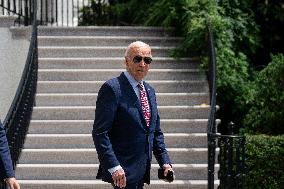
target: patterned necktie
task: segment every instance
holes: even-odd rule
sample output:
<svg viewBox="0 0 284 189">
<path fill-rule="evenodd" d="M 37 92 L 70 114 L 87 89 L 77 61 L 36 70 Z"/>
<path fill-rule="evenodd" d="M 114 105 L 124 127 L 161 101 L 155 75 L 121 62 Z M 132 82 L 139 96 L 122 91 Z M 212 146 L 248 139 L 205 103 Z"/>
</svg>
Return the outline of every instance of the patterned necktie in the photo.
<svg viewBox="0 0 284 189">
<path fill-rule="evenodd" d="M 138 86 L 140 94 L 140 101 L 142 106 L 142 110 L 144 115 L 144 117 L 145 118 L 147 125 L 148 128 L 150 124 L 151 113 L 150 112 L 150 108 L 148 100 L 146 91 L 144 87 L 140 82 L 138 85 Z"/>
</svg>

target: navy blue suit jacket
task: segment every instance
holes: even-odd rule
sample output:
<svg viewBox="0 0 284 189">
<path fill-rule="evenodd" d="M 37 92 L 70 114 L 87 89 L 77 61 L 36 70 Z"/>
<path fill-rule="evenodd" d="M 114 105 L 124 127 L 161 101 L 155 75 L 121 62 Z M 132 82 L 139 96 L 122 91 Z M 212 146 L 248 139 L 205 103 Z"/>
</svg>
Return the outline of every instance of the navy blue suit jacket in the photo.
<svg viewBox="0 0 284 189">
<path fill-rule="evenodd" d="M 7 178 L 15 177 L 13 168 L 11 158 L 10 153 L 6 136 L 6 133 L 4 128 L 0 120 L 0 178 L 1 180 Z"/>
<path fill-rule="evenodd" d="M 160 119 L 158 113 L 155 92 L 151 86 L 144 81 L 144 85 L 147 92 L 151 110 L 151 119 L 149 128 L 146 126 L 146 122 L 144 118 L 140 102 L 126 76 L 122 73 L 119 77 L 111 79 L 104 83 L 99 91 L 96 106 L 95 119 L 92 133 L 94 142 L 98 155 L 100 165 L 97 177 L 107 182 L 112 182 L 112 177 L 108 170 L 118 165 L 121 165 L 125 172 L 128 184 L 135 183 L 142 181 L 149 184 L 150 182 L 150 170 L 152 155 L 153 152 L 160 166 L 164 164 L 171 164 L 170 159 L 166 150 L 164 142 L 164 136 L 160 128 Z"/>
</svg>

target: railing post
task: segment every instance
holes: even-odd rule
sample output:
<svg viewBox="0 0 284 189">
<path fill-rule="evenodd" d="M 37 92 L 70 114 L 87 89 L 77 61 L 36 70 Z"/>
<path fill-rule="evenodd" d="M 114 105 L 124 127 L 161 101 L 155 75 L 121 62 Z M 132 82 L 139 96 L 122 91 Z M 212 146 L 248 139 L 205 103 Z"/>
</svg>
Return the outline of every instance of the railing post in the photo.
<svg viewBox="0 0 284 189">
<path fill-rule="evenodd" d="M 48 5 L 48 0 L 45 0 L 45 19 L 46 25 L 48 23 L 49 19 L 49 14 L 48 9 L 49 5 L 48 7 L 49 3 Z"/>
<path fill-rule="evenodd" d="M 55 0 L 55 5 L 56 3 L 55 8 L 55 18 L 56 24 L 58 27 L 58 0 Z"/>
<path fill-rule="evenodd" d="M 69 25 L 69 3 L 68 2 L 70 1 L 65 2 L 67 3 L 66 6 L 66 16 L 67 28 Z"/>
<path fill-rule="evenodd" d="M 42 26 L 43 22 L 43 0 L 40 0 L 40 23 Z"/>
<path fill-rule="evenodd" d="M 208 189 L 214 189 L 214 185 L 215 165 L 215 154 L 216 142 L 216 138 L 211 134 L 209 134 L 208 137 Z"/>
<path fill-rule="evenodd" d="M 62 27 L 64 24 L 64 9 L 63 2 L 64 4 L 63 0 L 61 0 L 61 15 L 62 23 Z"/>
<path fill-rule="evenodd" d="M 79 11 L 80 9 L 79 0 L 77 0 L 77 23 L 79 23 L 79 14 L 80 16 Z"/>
<path fill-rule="evenodd" d="M 245 164 L 245 137 L 241 137 L 240 140 L 240 145 L 237 149 L 237 162 L 236 173 L 237 171 L 236 180 L 236 187 L 237 189 L 241 189 L 244 188 L 244 180 Z"/>
<path fill-rule="evenodd" d="M 33 5 L 32 0 L 29 0 L 29 6 L 28 4 L 29 8 L 29 13 L 30 17 L 29 22 L 30 26 L 32 24 L 33 16 Z"/>
<path fill-rule="evenodd" d="M 245 140 L 244 136 L 228 135 L 220 135 L 219 138 L 219 143 L 218 145 L 220 149 L 219 157 L 218 159 L 220 163 L 220 168 L 219 175 L 220 183 L 219 188 L 222 189 L 242 189 L 243 187 L 243 179 L 245 155 Z"/>
<path fill-rule="evenodd" d="M 10 5 L 11 7 L 10 2 L 10 0 L 7 1 L 8 5 L 7 3 L 8 10 L 11 10 L 10 9 Z M 10 15 L 10 12 L 8 11 L 8 15 Z"/>
<path fill-rule="evenodd" d="M 72 0 L 72 6 L 71 10 L 72 12 L 71 16 L 72 22 L 72 26 L 74 26 L 74 0 Z"/>
<path fill-rule="evenodd" d="M 16 12 L 16 0 L 13 0 L 13 11 Z"/>
<path fill-rule="evenodd" d="M 228 134 L 230 135 L 234 135 L 234 131 L 235 125 L 232 121 L 228 124 Z"/>
<path fill-rule="evenodd" d="M 52 0 L 51 3 L 51 11 L 50 9 L 51 15 L 51 26 L 54 22 L 54 0 Z"/>
<path fill-rule="evenodd" d="M 28 4 L 27 0 L 25 0 L 24 9 L 25 14 L 24 17 L 24 25 L 27 26 L 29 25 L 29 19 L 32 19 L 29 17 L 29 13 L 28 9 L 29 11 Z"/>
<path fill-rule="evenodd" d="M 1 6 L 4 7 L 4 0 L 1 0 Z M 4 12 L 4 8 L 2 8 L 2 13 L 4 16 L 5 10 Z M 1 185 L 0 184 L 0 186 L 1 186 Z"/>
</svg>

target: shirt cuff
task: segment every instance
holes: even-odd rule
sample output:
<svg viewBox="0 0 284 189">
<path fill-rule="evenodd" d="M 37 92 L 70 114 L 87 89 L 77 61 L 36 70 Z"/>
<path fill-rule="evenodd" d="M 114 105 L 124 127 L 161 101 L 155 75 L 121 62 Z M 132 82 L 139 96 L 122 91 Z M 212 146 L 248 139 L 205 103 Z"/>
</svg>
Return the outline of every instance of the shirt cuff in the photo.
<svg viewBox="0 0 284 189">
<path fill-rule="evenodd" d="M 119 165 L 117 166 L 116 166 L 112 168 L 108 169 L 108 171 L 112 174 L 116 171 L 120 169 L 121 169 L 123 168 Z"/>
</svg>

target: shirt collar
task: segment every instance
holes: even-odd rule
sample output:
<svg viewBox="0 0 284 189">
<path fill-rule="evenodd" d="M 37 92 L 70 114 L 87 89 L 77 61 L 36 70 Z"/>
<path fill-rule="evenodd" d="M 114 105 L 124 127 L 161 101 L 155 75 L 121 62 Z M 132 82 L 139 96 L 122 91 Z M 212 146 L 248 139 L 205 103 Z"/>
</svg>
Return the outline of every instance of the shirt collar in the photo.
<svg viewBox="0 0 284 189">
<path fill-rule="evenodd" d="M 136 88 L 139 83 L 139 82 L 135 80 L 131 74 L 127 71 L 124 71 L 124 74 L 130 83 L 133 88 Z M 140 83 L 143 85 L 143 81 L 144 83 L 143 79 Z"/>
</svg>

